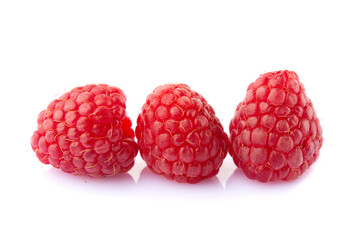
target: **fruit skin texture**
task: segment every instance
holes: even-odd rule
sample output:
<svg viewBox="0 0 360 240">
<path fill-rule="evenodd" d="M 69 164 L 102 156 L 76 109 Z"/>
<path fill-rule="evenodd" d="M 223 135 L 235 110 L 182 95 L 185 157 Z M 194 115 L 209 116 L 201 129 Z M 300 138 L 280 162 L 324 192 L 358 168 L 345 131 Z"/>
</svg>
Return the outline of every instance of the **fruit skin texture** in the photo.
<svg viewBox="0 0 360 240">
<path fill-rule="evenodd" d="M 304 87 L 295 72 L 285 70 L 285 71 L 270 72 L 263 74 L 254 82 L 249 85 L 245 99 L 237 107 L 233 118 L 230 123 L 230 148 L 229 152 L 236 166 L 242 168 L 245 175 L 251 179 L 256 179 L 262 182 L 274 181 L 278 180 L 289 181 L 295 180 L 301 175 L 315 162 L 319 155 L 319 151 L 323 143 L 322 130 L 311 100 L 306 96 Z"/>
<path fill-rule="evenodd" d="M 224 130 L 213 109 L 201 95 L 196 92 L 191 90 L 190 87 L 184 84 L 167 84 L 158 87 L 148 96 L 137 119 L 137 126 L 135 132 L 138 142 L 140 153 L 143 158 L 150 169 L 156 173 L 179 182 L 196 183 L 204 179 L 215 176 L 218 172 L 221 165 L 228 152 L 228 138 Z"/>
<path fill-rule="evenodd" d="M 37 121 L 39 127 L 33 134 L 31 141 L 32 148 L 41 162 L 45 164 L 50 164 L 56 168 L 60 168 L 64 172 L 72 173 L 76 175 L 88 175 L 92 177 L 111 176 L 130 170 L 134 164 L 134 159 L 137 154 L 137 145 L 134 139 L 134 132 L 131 128 L 131 121 L 126 115 L 126 97 L 121 89 L 103 84 L 93 84 L 75 88 L 68 92 L 64 93 L 59 99 L 55 99 L 48 105 L 47 109 L 39 113 Z"/>
</svg>

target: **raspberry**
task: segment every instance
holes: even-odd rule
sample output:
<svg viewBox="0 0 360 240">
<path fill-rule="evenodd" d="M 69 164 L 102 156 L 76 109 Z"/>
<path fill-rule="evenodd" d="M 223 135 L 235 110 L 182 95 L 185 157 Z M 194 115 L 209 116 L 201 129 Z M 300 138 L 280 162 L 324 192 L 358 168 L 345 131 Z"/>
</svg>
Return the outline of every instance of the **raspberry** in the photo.
<svg viewBox="0 0 360 240">
<path fill-rule="evenodd" d="M 295 72 L 285 71 L 270 72 L 262 75 L 253 83 L 249 85 L 245 99 L 237 107 L 233 118 L 230 124 L 230 154 L 233 158 L 235 164 L 242 169 L 246 176 L 252 179 L 256 179 L 262 182 L 274 181 L 279 180 L 290 181 L 294 180 L 304 173 L 317 159 L 323 142 L 322 130 L 311 100 L 306 96 L 304 87 Z"/>
<path fill-rule="evenodd" d="M 168 84 L 158 87 L 147 97 L 146 102 L 143 106 L 137 120 L 137 126 L 135 131 L 141 156 L 152 171 L 165 177 L 180 182 L 196 183 L 204 179 L 212 177 L 217 174 L 228 151 L 228 138 L 224 130 L 213 109 L 201 95 L 194 91 L 184 84 Z"/>
<path fill-rule="evenodd" d="M 121 89 L 103 84 L 97 85 L 94 84 L 76 88 L 64 94 L 58 99 L 53 100 L 38 116 L 38 128 L 33 134 L 31 141 L 32 148 L 41 162 L 45 164 L 49 164 L 66 172 L 78 175 L 88 175 L 92 177 L 109 176 L 128 171 L 134 164 L 134 158 L 137 154 L 137 145 L 134 139 L 134 132 L 131 128 L 131 121 L 126 115 L 125 108 L 126 97 Z"/>
</svg>

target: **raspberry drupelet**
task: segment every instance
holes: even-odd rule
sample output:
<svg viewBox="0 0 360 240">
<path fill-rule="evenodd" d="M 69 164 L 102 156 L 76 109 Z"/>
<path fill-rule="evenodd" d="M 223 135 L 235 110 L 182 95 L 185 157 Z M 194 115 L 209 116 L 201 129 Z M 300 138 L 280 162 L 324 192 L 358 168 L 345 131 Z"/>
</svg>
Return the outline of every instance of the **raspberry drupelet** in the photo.
<svg viewBox="0 0 360 240">
<path fill-rule="evenodd" d="M 60 168 L 64 172 L 72 173 L 76 175 L 88 175 L 92 177 L 110 176 L 130 170 L 134 164 L 134 159 L 137 154 L 137 145 L 134 139 L 134 132 L 131 128 L 131 121 L 126 115 L 126 97 L 121 89 L 103 84 L 93 84 L 75 88 L 70 91 L 65 93 L 58 99 L 53 100 L 46 109 L 39 113 L 37 121 L 38 128 L 33 134 L 31 141 L 32 148 L 41 162 L 45 164 L 50 164 L 56 168 Z"/>
<path fill-rule="evenodd" d="M 247 177 L 264 182 L 280 180 L 289 181 L 294 180 L 304 173 L 317 159 L 323 142 L 322 131 L 319 120 L 316 115 L 313 105 L 310 99 L 306 96 L 304 87 L 295 72 L 285 70 L 285 71 L 270 72 L 263 74 L 254 82 L 249 85 L 245 99 L 237 107 L 233 118 L 230 123 L 230 148 L 229 152 L 237 166 L 241 168 Z"/>
<path fill-rule="evenodd" d="M 190 87 L 184 84 L 168 84 L 157 87 L 148 97 L 137 120 L 137 126 L 135 131 L 141 156 L 152 171 L 165 177 L 180 182 L 196 183 L 204 179 L 215 176 L 218 172 L 228 151 L 228 138 L 224 130 L 213 109 L 201 95 L 196 92 L 191 90 Z"/>
</svg>

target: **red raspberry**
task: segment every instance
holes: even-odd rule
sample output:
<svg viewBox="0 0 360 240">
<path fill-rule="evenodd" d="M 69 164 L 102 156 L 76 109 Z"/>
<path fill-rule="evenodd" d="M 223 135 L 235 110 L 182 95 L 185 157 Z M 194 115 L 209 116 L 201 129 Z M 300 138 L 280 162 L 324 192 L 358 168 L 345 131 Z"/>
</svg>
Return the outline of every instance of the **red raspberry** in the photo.
<svg viewBox="0 0 360 240">
<path fill-rule="evenodd" d="M 233 158 L 235 164 L 242 169 L 247 177 L 264 182 L 279 180 L 290 181 L 296 179 L 308 169 L 315 161 L 319 155 L 319 151 L 323 143 L 322 130 L 311 101 L 305 94 L 305 90 L 296 73 L 291 71 L 278 71 L 263 74 L 253 83 L 249 85 L 246 96 L 244 101 L 239 104 L 236 109 L 235 114 L 230 124 L 230 153 Z"/>
<path fill-rule="evenodd" d="M 131 121 L 126 115 L 126 97 L 121 89 L 103 84 L 97 85 L 94 84 L 76 88 L 64 94 L 58 99 L 54 100 L 48 105 L 47 109 L 41 112 L 38 117 L 38 130 L 35 131 L 31 139 L 31 145 L 40 161 L 45 164 L 50 164 L 66 172 L 78 175 L 88 175 L 94 177 L 109 176 L 128 171 L 134 164 L 134 158 L 137 154 L 137 145 L 134 139 L 134 132 L 131 128 Z"/>
<path fill-rule="evenodd" d="M 163 175 L 168 178 L 181 182 L 196 183 L 204 179 L 212 177 L 217 174 L 228 151 L 228 139 L 226 134 L 213 109 L 201 95 L 196 92 L 191 90 L 188 85 L 180 84 L 167 84 L 158 87 L 148 96 L 140 114 L 137 120 L 136 135 L 138 142 L 140 153 L 150 169 L 154 172 Z"/>
</svg>

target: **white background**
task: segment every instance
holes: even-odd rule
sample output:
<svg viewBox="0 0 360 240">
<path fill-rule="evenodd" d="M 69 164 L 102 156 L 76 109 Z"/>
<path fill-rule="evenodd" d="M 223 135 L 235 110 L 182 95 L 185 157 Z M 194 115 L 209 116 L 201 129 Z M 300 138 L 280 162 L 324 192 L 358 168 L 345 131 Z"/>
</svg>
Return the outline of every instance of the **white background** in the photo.
<svg viewBox="0 0 360 240">
<path fill-rule="evenodd" d="M 0 1 L 0 146 L 1 150 L 0 175 L 0 239 L 282 239 L 359 239 L 359 178 L 360 163 L 359 94 L 360 41 L 359 32 L 360 14 L 356 1 L 198 1 L 194 0 L 170 1 L 26 1 Z M 51 100 L 74 87 L 90 83 L 105 83 L 120 87 L 127 95 L 127 111 L 134 124 L 147 95 L 158 85 L 173 82 L 187 84 L 204 96 L 214 108 L 226 131 L 237 104 L 244 98 L 247 86 L 262 73 L 284 69 L 293 70 L 297 72 L 315 106 L 324 131 L 324 144 L 318 161 L 299 180 L 289 183 L 277 183 L 263 184 L 246 178 L 235 166 L 228 155 L 217 177 L 195 185 L 179 184 L 151 174 L 138 154 L 133 170 L 126 174 L 114 178 L 96 179 L 76 177 L 40 163 L 30 148 L 30 138 L 36 127 L 37 115 Z"/>
</svg>

